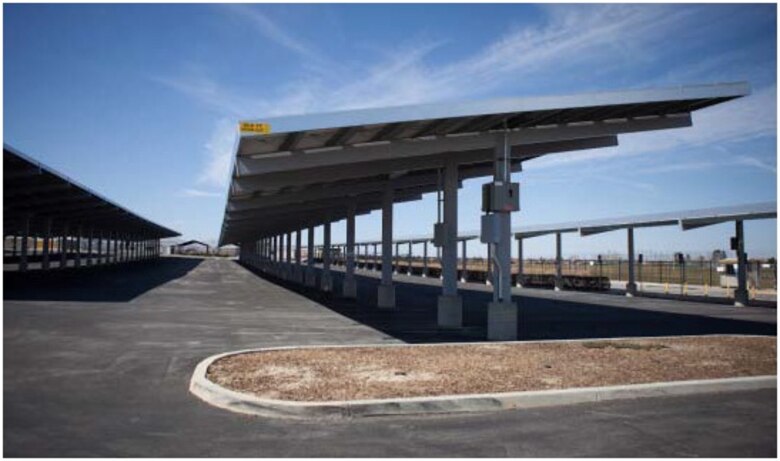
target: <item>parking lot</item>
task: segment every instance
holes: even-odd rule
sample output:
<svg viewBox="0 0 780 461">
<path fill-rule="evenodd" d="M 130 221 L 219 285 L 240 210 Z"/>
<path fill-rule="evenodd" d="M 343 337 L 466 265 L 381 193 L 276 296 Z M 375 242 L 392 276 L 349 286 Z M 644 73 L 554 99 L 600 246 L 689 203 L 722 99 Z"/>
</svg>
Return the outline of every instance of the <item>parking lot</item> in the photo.
<svg viewBox="0 0 780 461">
<path fill-rule="evenodd" d="M 377 279 L 359 275 L 359 302 L 342 300 L 263 278 L 229 259 L 163 258 L 118 269 L 95 268 L 73 277 L 63 274 L 24 278 L 5 273 L 4 342 L 4 448 L 6 456 L 696 456 L 776 456 L 776 392 L 768 391 L 624 401 L 468 415 L 303 421 L 248 417 L 213 408 L 193 397 L 186 388 L 195 365 L 209 355 L 236 349 L 288 345 L 482 340 L 484 336 L 484 306 L 491 295 L 483 286 L 463 286 L 465 325 L 463 332 L 440 331 L 435 328 L 435 298 L 440 290 L 436 280 L 406 280 L 397 286 L 398 310 L 381 312 L 371 307 Z M 515 292 L 521 307 L 520 338 L 525 339 L 727 333 L 776 334 L 776 310 L 763 308 L 747 308 L 642 298 L 629 299 L 607 294 L 520 290 Z"/>
</svg>

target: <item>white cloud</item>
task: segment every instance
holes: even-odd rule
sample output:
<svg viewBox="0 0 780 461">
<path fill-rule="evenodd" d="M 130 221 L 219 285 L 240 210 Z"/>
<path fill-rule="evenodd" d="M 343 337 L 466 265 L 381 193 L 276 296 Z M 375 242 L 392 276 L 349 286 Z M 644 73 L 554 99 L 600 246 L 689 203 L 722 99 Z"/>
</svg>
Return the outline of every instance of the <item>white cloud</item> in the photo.
<svg viewBox="0 0 780 461">
<path fill-rule="evenodd" d="M 226 187 L 232 161 L 236 120 L 300 113 L 473 98 L 504 88 L 512 92 L 535 91 L 547 81 L 573 81 L 571 76 L 588 69 L 588 82 L 598 81 L 597 76 L 618 72 L 636 61 L 651 62 L 665 53 L 662 35 L 688 28 L 699 10 L 665 5 L 613 5 L 600 6 L 554 5 L 544 7 L 548 20 L 542 24 L 514 29 L 471 55 L 445 65 L 432 66 L 425 60 L 446 44 L 437 40 L 398 47 L 385 53 L 375 63 L 359 67 L 345 63 L 332 63 L 306 42 L 295 36 L 272 18 L 247 5 L 228 5 L 224 8 L 231 16 L 249 22 L 260 34 L 294 53 L 308 66 L 305 73 L 278 88 L 265 89 L 227 87 L 201 74 L 155 79 L 215 110 L 220 115 L 205 146 L 206 162 L 197 183 L 217 187 Z M 666 131 L 662 137 L 655 133 L 622 136 L 620 147 L 556 155 L 529 162 L 529 171 L 619 156 L 623 157 L 667 151 L 688 146 L 701 146 L 775 135 L 776 119 L 776 90 L 775 86 L 758 90 L 753 96 L 695 113 L 694 128 Z M 701 61 L 688 63 L 689 73 L 699 74 L 716 65 L 704 56 Z M 744 164 L 766 169 L 774 167 L 749 157 L 741 160 Z M 632 86 L 640 86 L 659 81 L 655 76 Z"/>
<path fill-rule="evenodd" d="M 223 118 L 218 121 L 215 126 L 208 141 L 204 146 L 207 156 L 207 162 L 198 179 L 198 183 L 210 186 L 225 187 L 228 182 L 232 163 L 232 158 L 237 137 L 237 125 L 229 119 Z"/>
<path fill-rule="evenodd" d="M 220 197 L 224 194 L 221 192 L 212 191 L 190 188 L 186 188 L 181 191 L 179 195 L 186 197 Z"/>
</svg>

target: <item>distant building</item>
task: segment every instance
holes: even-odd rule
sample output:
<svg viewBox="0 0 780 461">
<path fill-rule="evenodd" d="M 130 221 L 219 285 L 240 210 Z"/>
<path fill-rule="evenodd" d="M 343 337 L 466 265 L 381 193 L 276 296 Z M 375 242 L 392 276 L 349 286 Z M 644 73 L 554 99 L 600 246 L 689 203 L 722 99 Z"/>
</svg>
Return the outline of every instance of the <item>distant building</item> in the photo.
<svg viewBox="0 0 780 461">
<path fill-rule="evenodd" d="M 170 247 L 170 254 L 195 255 L 207 255 L 211 253 L 211 248 L 208 244 L 195 240 L 190 240 Z"/>
</svg>

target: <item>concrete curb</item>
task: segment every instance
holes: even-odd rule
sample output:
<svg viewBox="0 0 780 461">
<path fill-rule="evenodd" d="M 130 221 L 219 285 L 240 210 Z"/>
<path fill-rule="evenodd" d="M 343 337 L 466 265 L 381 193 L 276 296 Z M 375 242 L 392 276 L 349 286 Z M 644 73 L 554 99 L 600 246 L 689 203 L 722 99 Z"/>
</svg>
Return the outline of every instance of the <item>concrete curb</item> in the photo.
<svg viewBox="0 0 780 461">
<path fill-rule="evenodd" d="M 302 402 L 261 398 L 253 395 L 229 390 L 207 379 L 206 374 L 209 366 L 215 361 L 227 356 L 251 352 L 262 352 L 291 349 L 361 347 L 433 347 L 464 343 L 412 345 L 405 344 L 296 346 L 254 349 L 229 352 L 208 357 L 197 365 L 190 382 L 190 392 L 202 400 L 214 406 L 235 412 L 260 416 L 290 418 L 320 418 L 476 412 L 544 407 L 613 400 L 666 396 L 679 396 L 704 393 L 730 392 L 777 388 L 777 376 L 763 376 L 681 381 L 552 390 L 481 394 L 467 394 L 423 397 L 340 401 Z M 593 341 L 598 339 L 568 340 L 565 342 Z M 624 339 L 654 339 L 650 338 L 619 338 Z M 711 335 L 716 336 L 744 336 L 740 335 Z M 552 341 L 533 341 L 541 343 Z"/>
</svg>

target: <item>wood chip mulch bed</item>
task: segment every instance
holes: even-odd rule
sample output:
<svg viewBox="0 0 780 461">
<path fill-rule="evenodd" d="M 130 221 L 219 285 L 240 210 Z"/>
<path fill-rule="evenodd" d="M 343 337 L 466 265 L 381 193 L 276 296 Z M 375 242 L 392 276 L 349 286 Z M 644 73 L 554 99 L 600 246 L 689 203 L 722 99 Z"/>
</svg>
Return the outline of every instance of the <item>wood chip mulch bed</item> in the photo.
<svg viewBox="0 0 780 461">
<path fill-rule="evenodd" d="M 776 375 L 776 337 L 707 336 L 703 337 L 657 338 L 568 342 L 494 344 L 489 343 L 437 346 L 319 348 L 256 352 L 224 357 L 211 364 L 207 373 L 208 379 L 226 388 L 266 398 L 299 401 L 329 401 L 542 390 L 672 381 L 767 375 Z"/>
</svg>

